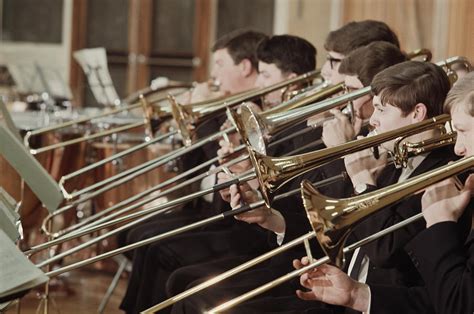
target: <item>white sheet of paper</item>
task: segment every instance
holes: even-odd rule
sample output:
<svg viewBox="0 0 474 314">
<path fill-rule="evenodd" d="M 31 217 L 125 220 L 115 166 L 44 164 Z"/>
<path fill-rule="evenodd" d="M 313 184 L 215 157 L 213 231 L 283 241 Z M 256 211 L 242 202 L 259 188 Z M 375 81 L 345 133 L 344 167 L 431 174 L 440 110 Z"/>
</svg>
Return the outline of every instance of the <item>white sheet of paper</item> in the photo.
<svg viewBox="0 0 474 314">
<path fill-rule="evenodd" d="M 11 126 L 11 118 L 3 103 L 0 100 L 0 153 L 21 176 L 32 190 L 50 212 L 54 212 L 63 200 L 63 196 L 58 185 L 35 158 L 29 153 L 19 138 L 18 132 L 15 128 Z"/>
<path fill-rule="evenodd" d="M 119 97 L 114 87 L 109 71 L 107 63 L 107 58 L 105 48 L 93 48 L 89 49 L 85 49 L 74 52 L 74 57 L 81 66 L 87 77 L 89 85 L 98 103 L 105 105 L 114 105 L 117 100 L 119 100 Z"/>
<path fill-rule="evenodd" d="M 4 231 L 7 236 L 13 241 L 11 242 L 16 242 L 20 238 L 20 234 L 16 224 L 19 222 L 20 217 L 16 211 L 15 211 L 17 203 L 1 186 L 0 188 L 0 229 Z"/>
<path fill-rule="evenodd" d="M 2 297 L 22 291 L 26 289 L 29 289 L 46 282 L 49 278 L 28 259 L 10 240 L 4 232 L 0 229 L 0 297 Z"/>
<path fill-rule="evenodd" d="M 54 97 L 69 99 L 72 99 L 72 93 L 70 87 L 66 84 L 66 80 L 62 75 L 61 68 L 55 68 L 50 65 L 42 65 L 39 61 L 31 60 L 19 60 L 14 56 L 10 56 L 7 54 L 3 56 L 6 61 L 7 67 L 14 80 L 18 90 L 21 93 L 27 94 L 32 93 L 40 93 L 47 92 Z"/>
</svg>

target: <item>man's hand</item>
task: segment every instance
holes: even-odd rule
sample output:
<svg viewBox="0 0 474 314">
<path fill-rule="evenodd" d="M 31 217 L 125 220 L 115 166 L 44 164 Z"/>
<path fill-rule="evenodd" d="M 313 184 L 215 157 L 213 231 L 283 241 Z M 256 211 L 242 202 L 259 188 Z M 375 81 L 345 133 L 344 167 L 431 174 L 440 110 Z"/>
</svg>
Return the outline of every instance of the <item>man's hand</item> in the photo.
<svg viewBox="0 0 474 314">
<path fill-rule="evenodd" d="M 345 156 L 344 161 L 347 173 L 351 179 L 354 186 L 359 184 L 363 184 L 376 185 L 376 181 L 378 176 L 383 169 L 387 163 L 387 152 L 385 151 L 380 152 L 380 155 L 378 159 L 375 158 L 373 153 L 371 149 L 367 149 L 351 154 Z"/>
<path fill-rule="evenodd" d="M 235 216 L 235 219 L 249 223 L 255 223 L 268 230 L 279 233 L 285 232 L 286 225 L 283 217 L 279 211 L 262 206 L 260 207 Z M 232 208 L 237 208 L 241 207 L 241 203 L 250 204 L 262 200 L 256 191 L 247 183 L 242 183 L 238 188 L 235 184 L 230 187 L 230 204 Z"/>
<path fill-rule="evenodd" d="M 244 149 L 239 153 L 234 153 L 234 145 L 222 139 L 219 143 L 220 147 L 217 152 L 217 154 L 219 157 L 219 163 L 222 164 L 226 163 L 233 159 L 238 157 L 244 153 Z M 240 174 L 252 168 L 252 164 L 249 158 L 248 158 L 240 162 L 232 165 L 227 168 L 232 172 L 236 174 Z"/>
<path fill-rule="evenodd" d="M 422 198 L 422 212 L 427 224 L 427 228 L 439 222 L 448 221 L 457 221 L 462 214 L 474 193 L 474 174 L 471 174 L 467 179 L 463 188 L 460 190 L 456 187 L 455 180 L 452 178 L 447 179 L 427 188 Z"/>
<path fill-rule="evenodd" d="M 208 100 L 226 95 L 224 92 L 220 91 L 212 91 L 208 82 L 202 82 L 204 83 L 199 83 L 195 84 L 192 90 L 190 99 L 190 103 L 194 103 Z"/>
<path fill-rule="evenodd" d="M 297 296 L 304 300 L 316 300 L 331 304 L 345 306 L 363 312 L 368 310 L 370 299 L 369 289 L 367 285 L 355 281 L 342 271 L 336 267 L 326 264 L 324 264 L 305 273 L 300 277 L 300 284 L 311 291 L 305 292 L 298 290 L 296 292 Z M 305 257 L 300 260 L 294 260 L 293 265 L 297 270 L 309 264 L 309 258 Z"/>
<path fill-rule="evenodd" d="M 331 109 L 330 113 L 334 115 L 334 118 L 326 120 L 323 124 L 322 139 L 326 147 L 332 147 L 340 145 L 352 140 L 353 140 L 360 130 L 360 127 L 356 130 L 347 116 L 343 114 L 340 110 L 336 109 Z M 361 119 L 355 118 L 359 120 Z"/>
</svg>

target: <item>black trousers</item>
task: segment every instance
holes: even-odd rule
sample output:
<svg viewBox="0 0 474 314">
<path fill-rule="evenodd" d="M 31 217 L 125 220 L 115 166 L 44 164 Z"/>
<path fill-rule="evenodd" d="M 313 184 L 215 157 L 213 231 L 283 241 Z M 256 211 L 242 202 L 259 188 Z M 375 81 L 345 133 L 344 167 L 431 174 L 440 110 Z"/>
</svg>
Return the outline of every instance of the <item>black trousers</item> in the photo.
<svg viewBox="0 0 474 314">
<path fill-rule="evenodd" d="M 276 272 L 268 262 L 256 268 L 246 271 L 215 285 L 173 305 L 171 314 L 193 314 L 202 313 L 230 299 L 238 296 L 270 281 L 286 273 L 286 271 Z M 228 313 L 312 313 L 334 313 L 334 308 L 319 302 L 310 302 L 301 300 L 296 296 L 295 291 L 298 288 L 297 279 L 270 290 L 256 297 L 225 312 Z M 180 269 L 179 272 L 192 273 L 200 272 L 202 269 L 215 267 L 216 262 L 205 265 L 196 265 Z M 210 278 L 203 278 L 190 284 L 187 288 L 190 288 Z M 236 258 L 233 262 L 237 262 Z"/>
<path fill-rule="evenodd" d="M 181 211 L 171 213 L 167 215 L 161 215 L 132 229 L 128 232 L 121 235 L 121 241 L 124 245 L 137 242 L 156 235 L 166 232 L 202 218 L 201 212 L 188 210 L 185 212 Z M 137 292 L 140 286 L 141 278 L 145 261 L 146 255 L 149 245 L 135 249 L 132 254 L 128 254 L 128 256 L 133 258 L 133 264 L 132 271 L 129 278 L 127 290 L 120 306 L 120 308 L 128 313 L 133 313 L 137 312 L 136 307 Z"/>
<path fill-rule="evenodd" d="M 146 249 L 135 252 L 133 277 L 129 281 L 127 293 L 120 308 L 130 313 L 136 313 L 152 306 L 166 299 L 167 282 L 171 274 L 178 268 L 217 259 L 249 254 L 253 257 L 260 254 L 268 249 L 266 234 L 259 229 L 241 222 L 234 221 L 229 229 L 228 223 L 223 223 L 221 227 L 213 226 L 211 230 L 202 230 L 176 236 L 148 246 Z M 201 276 L 207 276 L 202 271 Z M 178 283 L 181 287 L 185 285 Z"/>
</svg>

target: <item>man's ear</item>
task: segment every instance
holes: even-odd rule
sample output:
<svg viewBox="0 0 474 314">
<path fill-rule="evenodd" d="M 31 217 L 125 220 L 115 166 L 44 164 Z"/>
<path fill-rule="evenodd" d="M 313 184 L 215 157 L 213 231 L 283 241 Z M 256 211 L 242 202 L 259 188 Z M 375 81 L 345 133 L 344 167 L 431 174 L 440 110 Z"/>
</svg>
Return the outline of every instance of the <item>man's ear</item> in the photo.
<svg viewBox="0 0 474 314">
<path fill-rule="evenodd" d="M 254 69 L 249 59 L 244 59 L 239 63 L 239 67 L 241 72 L 242 77 L 247 77 L 251 75 L 253 73 Z"/>
<path fill-rule="evenodd" d="M 286 79 L 292 79 L 298 76 L 296 73 L 292 72 L 288 75 L 287 75 Z"/>
<path fill-rule="evenodd" d="M 426 119 L 428 114 L 428 111 L 426 105 L 422 103 L 419 103 L 415 105 L 414 109 L 411 114 L 413 122 L 420 122 Z"/>
</svg>

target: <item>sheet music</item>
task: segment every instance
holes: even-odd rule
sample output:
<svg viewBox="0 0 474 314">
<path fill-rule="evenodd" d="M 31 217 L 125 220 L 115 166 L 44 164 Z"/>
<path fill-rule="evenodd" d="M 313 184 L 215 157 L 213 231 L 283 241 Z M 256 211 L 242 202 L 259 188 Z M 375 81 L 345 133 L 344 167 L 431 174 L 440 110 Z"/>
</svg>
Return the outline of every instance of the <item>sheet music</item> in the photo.
<svg viewBox="0 0 474 314">
<path fill-rule="evenodd" d="M 0 231 L 0 297 L 4 297 L 9 295 L 29 289 L 46 282 L 49 278 L 28 259 L 13 243 L 1 229 Z"/>
<path fill-rule="evenodd" d="M 66 80 L 61 73 L 62 73 L 63 69 L 49 65 L 42 64 L 40 61 L 24 56 L 20 57 L 16 54 L 2 53 L 2 57 L 16 85 L 19 92 L 26 94 L 46 92 L 52 96 L 57 98 L 72 99 L 72 93 L 70 87 L 66 84 Z"/>
<path fill-rule="evenodd" d="M 20 234 L 16 224 L 19 223 L 20 215 L 15 211 L 16 207 L 16 201 L 0 186 L 0 230 L 3 230 L 7 236 L 11 239 L 12 242 L 16 242 L 20 238 Z"/>
<path fill-rule="evenodd" d="M 58 185 L 35 158 L 28 152 L 20 140 L 16 130 L 11 130 L 9 126 L 11 119 L 5 106 L 0 100 L 0 153 L 20 175 L 25 181 L 31 189 L 49 211 L 50 213 L 55 211 L 63 200 L 63 196 Z"/>
<path fill-rule="evenodd" d="M 105 48 L 93 48 L 91 49 L 85 49 L 74 52 L 74 57 L 81 66 L 87 77 L 89 85 L 97 102 L 103 105 L 115 105 L 120 102 L 118 95 L 114 87 L 109 71 L 107 63 L 107 58 Z"/>
</svg>

